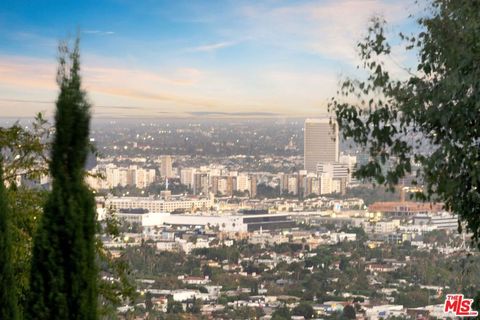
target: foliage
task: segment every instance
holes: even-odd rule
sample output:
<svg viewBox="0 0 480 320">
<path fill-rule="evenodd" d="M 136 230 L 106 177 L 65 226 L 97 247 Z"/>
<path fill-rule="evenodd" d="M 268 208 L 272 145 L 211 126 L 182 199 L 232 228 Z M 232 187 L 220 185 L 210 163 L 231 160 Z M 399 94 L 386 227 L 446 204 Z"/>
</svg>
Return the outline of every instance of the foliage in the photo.
<svg viewBox="0 0 480 320">
<path fill-rule="evenodd" d="M 288 308 L 284 306 L 276 309 L 274 313 L 273 311 L 272 318 L 270 319 L 275 320 L 287 320 L 291 319 L 291 314 Z"/>
<path fill-rule="evenodd" d="M 375 202 L 380 201 L 397 201 L 400 199 L 400 195 L 396 192 L 392 192 L 385 188 L 381 186 L 374 187 L 362 185 L 357 187 L 349 188 L 346 191 L 346 195 L 336 194 L 331 197 L 348 198 L 358 198 L 362 199 L 367 206 Z"/>
<path fill-rule="evenodd" d="M 49 122 L 44 118 L 42 114 L 38 114 L 30 125 L 24 126 L 17 122 L 9 128 L 0 128 L 0 147 L 5 158 L 5 170 L 9 173 L 5 177 L 8 186 L 7 193 L 11 206 L 11 236 L 14 243 L 12 257 L 15 279 L 17 285 L 20 308 L 25 305 L 29 286 L 29 280 L 33 242 L 32 238 L 35 233 L 42 214 L 46 199 L 49 193 L 39 182 L 41 177 L 49 174 L 48 166 L 51 161 L 48 154 L 51 149 L 51 136 L 54 131 Z M 107 308 L 114 312 L 117 305 L 126 297 L 133 298 L 135 291 L 129 275 L 129 266 L 122 260 L 115 261 L 111 255 L 104 247 L 101 240 L 97 237 L 97 255 L 100 262 L 102 274 L 108 273 L 111 277 L 115 277 L 118 281 L 113 282 L 99 278 L 99 291 L 102 315 L 108 314 Z M 118 238 L 118 229 L 111 218 L 100 232 Z M 17 177 L 22 177 L 21 185 L 17 185 Z M 93 145 L 89 145 L 89 150 L 94 151 Z"/>
<path fill-rule="evenodd" d="M 314 309 L 313 308 L 310 304 L 303 302 L 298 305 L 292 310 L 292 314 L 298 316 L 302 316 L 306 319 L 309 319 L 313 317 L 314 313 Z"/>
<path fill-rule="evenodd" d="M 250 307 L 240 307 L 229 310 L 228 311 L 225 318 L 228 319 L 258 319 L 265 315 L 262 309 L 257 307 L 254 308 Z"/>
<path fill-rule="evenodd" d="M 421 290 L 417 287 L 416 289 L 403 292 L 399 294 L 395 297 L 395 303 L 403 306 L 409 308 L 414 308 L 424 306 L 429 303 L 429 292 L 426 290 Z"/>
<path fill-rule="evenodd" d="M 155 182 L 143 189 L 138 188 L 135 186 L 128 185 L 126 186 L 120 186 L 120 185 L 108 190 L 108 192 L 115 196 L 121 196 L 125 195 L 134 196 L 142 196 L 159 195 L 162 191 L 166 190 L 165 182 Z M 169 190 L 174 194 L 181 194 L 190 192 L 189 187 L 180 183 L 179 179 L 169 179 Z"/>
<path fill-rule="evenodd" d="M 478 240 L 480 235 L 480 171 L 479 167 L 480 115 L 479 97 L 480 93 L 480 48 L 477 43 L 480 36 L 480 2 L 465 0 L 430 0 L 429 10 L 418 19 L 419 33 L 407 36 L 400 34 L 407 51 L 419 54 L 415 70 L 407 70 L 406 79 L 394 79 L 383 61 L 390 55 L 392 48 L 386 38 L 384 21 L 378 18 L 374 19 L 366 37 L 358 46 L 362 65 L 369 74 L 366 80 L 346 80 L 342 85 L 338 97 L 331 99 L 330 108 L 334 112 L 344 137 L 367 149 L 370 156 L 369 162 L 356 170 L 356 176 L 360 178 L 373 178 L 380 184 L 393 188 L 402 177 L 413 172 L 413 164 L 419 165 L 416 182 L 423 185 L 423 192 L 415 195 L 422 200 L 432 200 L 436 197 L 444 203 L 446 209 L 455 212 L 467 225 L 467 229 L 473 233 L 472 240 Z"/>
<path fill-rule="evenodd" d="M 168 286 L 172 286 L 176 287 L 177 280 L 172 282 L 169 276 L 180 275 L 186 273 L 191 274 L 194 269 L 198 269 L 200 271 L 198 262 L 187 259 L 183 253 L 168 252 L 166 251 L 157 253 L 155 248 L 148 244 L 144 244 L 139 247 L 130 247 L 126 248 L 122 255 L 122 259 L 137 273 L 137 276 L 163 276 L 158 280 L 165 279 L 164 283 Z"/>
<path fill-rule="evenodd" d="M 50 172 L 52 176 L 52 189 L 44 208 L 44 213 L 34 239 L 29 299 L 26 310 L 26 318 L 31 319 L 97 319 L 97 269 L 95 259 L 95 204 L 93 196 L 84 181 L 85 174 L 84 167 L 89 150 L 89 138 L 90 106 L 81 87 L 79 53 L 79 39 L 71 51 L 65 42 L 59 46 L 60 59 L 57 80 L 60 90 L 56 104 L 55 127 L 55 135 L 51 152 Z"/>
<path fill-rule="evenodd" d="M 192 193 L 188 186 L 186 185 L 181 184 L 180 179 L 170 178 L 168 181 L 168 190 L 169 190 L 174 194 Z M 163 181 L 163 183 L 154 183 L 147 187 L 147 193 L 151 195 L 153 194 L 156 195 L 160 194 L 160 192 L 165 190 L 166 189 L 166 185 Z"/>
<path fill-rule="evenodd" d="M 290 253 L 298 251 L 302 248 L 302 244 L 286 242 L 285 243 L 275 244 L 273 248 L 273 251 L 277 253 Z"/>
<path fill-rule="evenodd" d="M 173 300 L 174 299 L 170 297 L 169 299 L 168 297 L 167 313 L 175 313 L 173 314 L 182 313 L 183 311 L 183 307 L 181 303 L 177 301 Z"/>
<path fill-rule="evenodd" d="M 40 178 L 48 173 L 48 158 L 47 154 L 50 147 L 49 141 L 51 129 L 50 125 L 40 113 L 29 126 L 23 126 L 18 122 L 8 128 L 0 128 L 0 147 L 4 160 L 4 180 L 8 187 L 5 194 L 11 204 L 10 227 L 12 241 L 16 244 L 12 249 L 12 260 L 14 271 L 15 281 L 17 285 L 20 314 L 26 299 L 29 282 L 31 252 L 33 245 L 32 239 L 36 229 L 37 223 L 41 216 L 43 206 L 47 192 L 37 185 Z M 18 185 L 17 177 L 22 177 L 21 185 Z"/>
<path fill-rule="evenodd" d="M 261 183 L 257 185 L 257 198 L 278 198 L 280 195 L 280 187 L 278 186 L 274 188 L 264 183 Z"/>
<path fill-rule="evenodd" d="M 15 281 L 12 257 L 11 220 L 11 213 L 10 206 L 5 188 L 3 177 L 3 161 L 0 155 L 0 276 L 0 319 L 10 319 L 14 320 L 19 318 L 18 301 L 17 296 L 18 294 Z"/>
<path fill-rule="evenodd" d="M 29 286 L 29 280 L 33 242 L 33 238 L 42 214 L 44 205 L 49 192 L 38 184 L 39 178 L 49 173 L 47 166 L 50 160 L 46 153 L 51 148 L 50 133 L 52 129 L 42 115 L 38 114 L 33 122 L 27 126 L 22 126 L 17 123 L 9 128 L 0 128 L 0 146 L 6 155 L 5 167 L 11 172 L 6 182 L 9 186 L 6 191 L 11 204 L 11 240 L 16 244 L 13 248 L 12 260 L 14 271 L 15 281 L 17 285 L 20 310 L 25 305 Z M 101 307 L 100 314 L 104 315 L 115 312 L 118 305 L 124 298 L 128 297 L 132 299 L 135 293 L 129 273 L 129 267 L 123 260 L 114 260 L 110 253 L 104 248 L 101 239 L 97 237 L 97 255 L 99 259 L 102 273 L 119 279 L 113 282 L 99 278 L 99 291 Z M 119 236 L 118 224 L 110 213 L 100 232 L 115 238 Z M 21 184 L 17 185 L 17 176 L 22 176 Z"/>
<path fill-rule="evenodd" d="M 218 247 L 216 248 L 201 248 L 192 250 L 192 255 L 200 255 L 204 256 L 208 259 L 214 260 L 220 262 L 226 260 L 232 263 L 236 263 L 240 256 L 239 250 L 234 247 Z"/>
<path fill-rule="evenodd" d="M 48 156 L 50 137 L 50 125 L 40 112 L 36 116 L 29 129 L 25 128 L 17 122 L 12 126 L 8 128 L 4 128 L 0 127 L 0 146 L 4 159 L 4 180 L 11 184 L 15 184 L 15 180 L 20 173 L 26 178 L 35 180 L 48 173 Z"/>
<path fill-rule="evenodd" d="M 152 311 L 153 307 L 152 299 L 152 295 L 150 291 L 147 291 L 145 295 L 145 304 L 147 311 Z"/>
<path fill-rule="evenodd" d="M 347 319 L 356 319 L 356 312 L 354 306 L 353 307 L 350 303 L 349 305 L 346 305 L 343 309 L 343 317 L 345 317 Z"/>
<path fill-rule="evenodd" d="M 189 304 L 187 308 L 187 312 L 195 314 L 199 314 L 201 311 L 201 310 L 203 303 L 201 299 L 196 299 L 195 296 L 191 304 Z"/>
<path fill-rule="evenodd" d="M 38 223 L 42 215 L 42 206 L 44 205 L 48 192 L 41 189 L 35 189 L 22 186 L 11 185 L 7 190 L 8 197 L 11 204 L 11 234 L 12 240 L 15 244 L 12 249 L 13 251 L 12 260 L 14 268 L 15 280 L 17 285 L 19 302 L 21 308 L 25 304 L 29 286 L 29 279 L 31 263 L 31 254 L 33 246 L 33 237 L 36 231 Z"/>
</svg>

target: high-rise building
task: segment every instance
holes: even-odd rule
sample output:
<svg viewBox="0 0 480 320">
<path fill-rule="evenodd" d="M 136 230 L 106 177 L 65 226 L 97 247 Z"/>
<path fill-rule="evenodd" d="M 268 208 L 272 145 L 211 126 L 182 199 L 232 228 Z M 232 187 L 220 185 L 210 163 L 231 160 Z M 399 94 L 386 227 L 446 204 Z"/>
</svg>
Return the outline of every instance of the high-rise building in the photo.
<svg viewBox="0 0 480 320">
<path fill-rule="evenodd" d="M 329 194 L 333 192 L 333 180 L 331 174 L 327 173 L 321 173 L 323 174 L 319 175 L 319 194 L 321 195 L 325 194 Z"/>
<path fill-rule="evenodd" d="M 134 172 L 132 174 L 134 181 L 133 185 L 134 185 L 138 188 L 142 189 L 145 188 L 151 184 L 155 181 L 155 170 L 153 169 L 135 168 Z"/>
<path fill-rule="evenodd" d="M 235 176 L 229 176 L 227 177 L 226 188 L 226 195 L 230 196 L 234 194 L 232 193 L 237 190 L 237 183 L 236 181 L 237 177 Z"/>
<path fill-rule="evenodd" d="M 339 162 L 346 165 L 348 167 L 348 171 L 347 184 L 352 184 L 357 183 L 356 179 L 352 176 L 355 171 L 357 163 L 357 157 L 353 155 L 341 155 L 339 158 Z"/>
<path fill-rule="evenodd" d="M 131 179 L 128 177 L 130 176 L 130 172 L 128 168 L 118 168 L 119 172 L 119 185 L 122 187 L 128 186 Z"/>
<path fill-rule="evenodd" d="M 217 195 L 219 192 L 218 185 L 219 187 L 219 180 L 222 178 L 218 176 L 211 176 L 210 178 L 211 192 L 215 195 Z"/>
<path fill-rule="evenodd" d="M 219 179 L 217 185 L 217 192 L 223 195 L 226 195 L 227 193 L 227 182 L 228 178 L 227 177 L 223 177 Z"/>
<path fill-rule="evenodd" d="M 194 178 L 193 193 L 196 195 L 204 194 L 202 195 L 208 195 L 209 191 L 209 174 L 206 172 L 198 172 L 194 174 Z"/>
<path fill-rule="evenodd" d="M 319 176 L 326 174 L 332 178 L 332 185 L 331 192 L 345 193 L 348 179 L 350 174 L 349 169 L 347 164 L 339 163 L 319 163 L 317 166 L 317 172 Z"/>
<path fill-rule="evenodd" d="M 304 129 L 304 169 L 310 172 L 316 172 L 318 163 L 331 163 L 338 162 L 339 152 L 338 124 L 334 120 L 331 124 L 329 119 L 306 119 Z"/>
<path fill-rule="evenodd" d="M 250 178 L 250 196 L 251 198 L 255 198 L 257 195 L 257 177 L 254 175 L 253 174 Z"/>
<path fill-rule="evenodd" d="M 289 194 L 296 195 L 298 194 L 298 176 L 296 175 L 292 175 L 288 178 L 288 182 L 287 188 Z"/>
<path fill-rule="evenodd" d="M 250 185 L 248 175 L 244 174 L 239 174 L 237 177 L 236 181 L 237 185 L 236 189 L 239 191 L 243 192 L 246 191 L 250 191 Z"/>
<path fill-rule="evenodd" d="M 172 164 L 172 160 L 171 156 L 162 156 L 161 159 L 161 169 L 160 171 L 162 178 L 169 178 L 173 176 Z"/>
<path fill-rule="evenodd" d="M 180 180 L 182 184 L 187 186 L 190 188 L 192 188 L 194 183 L 194 175 L 196 171 L 196 169 L 194 168 L 182 168 L 180 172 Z"/>
<path fill-rule="evenodd" d="M 306 176 L 304 180 L 305 181 L 304 192 L 304 196 L 308 196 L 312 194 L 318 195 L 319 193 L 319 180 L 317 176 L 313 174 L 310 174 Z"/>
</svg>

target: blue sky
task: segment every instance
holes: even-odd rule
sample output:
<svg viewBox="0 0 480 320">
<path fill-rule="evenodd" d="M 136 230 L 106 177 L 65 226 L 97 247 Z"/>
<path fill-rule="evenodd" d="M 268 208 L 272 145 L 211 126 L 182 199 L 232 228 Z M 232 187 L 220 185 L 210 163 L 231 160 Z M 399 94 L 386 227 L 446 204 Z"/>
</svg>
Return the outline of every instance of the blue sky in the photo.
<svg viewBox="0 0 480 320">
<path fill-rule="evenodd" d="M 365 32 L 369 18 L 376 14 L 383 15 L 389 23 L 389 33 L 414 30 L 414 23 L 406 17 L 417 9 L 411 1 L 383 0 L 282 1 L 278 0 L 260 1 L 155 1 L 151 0 L 137 1 L 122 0 L 108 1 L 37 1 L 5 0 L 0 3 L 0 115 L 11 117 L 27 117 L 41 111 L 51 115 L 57 90 L 55 85 L 56 47 L 59 40 L 81 32 L 82 72 L 85 87 L 94 106 L 93 113 L 95 117 L 143 117 L 240 116 L 306 117 L 324 115 L 328 98 L 335 94 L 339 79 L 356 74 L 355 43 Z M 409 58 L 398 49 L 388 64 L 401 76 L 401 70 L 398 66 L 408 62 Z"/>
</svg>

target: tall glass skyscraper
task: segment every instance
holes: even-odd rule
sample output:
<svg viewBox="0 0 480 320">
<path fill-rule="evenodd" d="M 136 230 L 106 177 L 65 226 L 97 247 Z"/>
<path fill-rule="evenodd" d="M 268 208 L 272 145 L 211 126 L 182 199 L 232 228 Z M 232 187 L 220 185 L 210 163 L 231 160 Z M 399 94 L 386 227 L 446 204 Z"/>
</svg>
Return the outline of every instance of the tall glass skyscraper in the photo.
<svg viewBox="0 0 480 320">
<path fill-rule="evenodd" d="M 339 140 L 338 125 L 334 119 L 330 124 L 330 119 L 327 118 L 323 119 L 306 119 L 304 127 L 304 169 L 310 172 L 316 172 L 318 162 L 319 163 L 333 163 L 338 162 L 339 152 Z"/>
</svg>

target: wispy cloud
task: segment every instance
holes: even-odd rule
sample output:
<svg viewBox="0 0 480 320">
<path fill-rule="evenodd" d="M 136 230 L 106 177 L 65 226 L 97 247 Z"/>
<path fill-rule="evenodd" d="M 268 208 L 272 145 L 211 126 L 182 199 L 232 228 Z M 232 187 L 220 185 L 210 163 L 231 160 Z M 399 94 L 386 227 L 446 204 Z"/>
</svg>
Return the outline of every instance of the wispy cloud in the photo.
<svg viewBox="0 0 480 320">
<path fill-rule="evenodd" d="M 94 30 L 85 30 L 81 32 L 85 34 L 100 35 L 112 35 L 116 33 L 114 31 L 110 31 Z"/>
<path fill-rule="evenodd" d="M 1 84 L 23 88 L 27 87 L 47 89 L 55 89 L 55 71 L 56 67 L 54 61 L 49 61 L 44 59 L 15 56 L 0 56 L 0 84 Z"/>
<path fill-rule="evenodd" d="M 413 4 L 413 0 L 398 1 L 366 0 L 362 1 L 354 0 L 334 0 L 323 2 L 301 2 L 291 5 L 269 5 L 261 4 L 249 5 L 240 9 L 240 15 L 245 19 L 248 30 L 241 30 L 252 35 L 260 42 L 287 48 L 292 50 L 303 51 L 310 53 L 317 53 L 325 58 L 357 64 L 356 43 L 366 31 L 370 19 L 375 15 L 382 15 L 389 23 L 396 24 L 401 23 L 407 19 Z"/>
<path fill-rule="evenodd" d="M 223 41 L 225 42 L 220 42 L 203 45 L 187 49 L 187 51 L 194 52 L 210 52 L 229 47 L 236 45 L 239 42 L 233 41 Z"/>
</svg>

